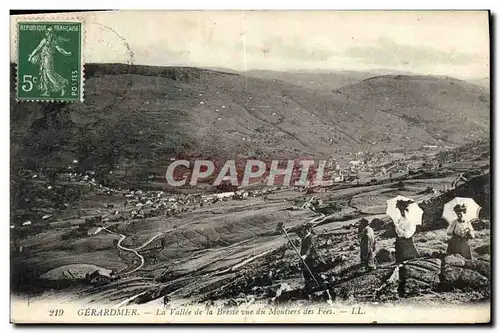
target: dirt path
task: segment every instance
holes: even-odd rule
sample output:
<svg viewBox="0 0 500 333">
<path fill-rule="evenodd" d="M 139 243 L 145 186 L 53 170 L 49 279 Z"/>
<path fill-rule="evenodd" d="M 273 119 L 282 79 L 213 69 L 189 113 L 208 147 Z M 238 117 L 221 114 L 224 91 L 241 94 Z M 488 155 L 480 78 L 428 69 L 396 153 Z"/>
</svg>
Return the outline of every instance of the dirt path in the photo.
<svg viewBox="0 0 500 333">
<path fill-rule="evenodd" d="M 138 253 L 138 251 L 142 249 L 152 242 L 157 238 L 163 234 L 164 233 L 159 233 L 156 235 L 150 238 L 146 241 L 140 246 L 135 248 L 130 248 L 122 246 L 121 244 L 123 241 L 127 236 L 113 232 L 104 227 L 101 229 L 113 234 L 121 236 L 117 244 L 117 248 L 120 250 L 127 252 L 131 252 L 133 253 L 140 258 L 141 262 L 139 266 L 128 272 L 124 273 L 125 274 L 130 274 L 140 269 L 144 266 L 145 262 L 145 260 L 143 256 Z"/>
</svg>

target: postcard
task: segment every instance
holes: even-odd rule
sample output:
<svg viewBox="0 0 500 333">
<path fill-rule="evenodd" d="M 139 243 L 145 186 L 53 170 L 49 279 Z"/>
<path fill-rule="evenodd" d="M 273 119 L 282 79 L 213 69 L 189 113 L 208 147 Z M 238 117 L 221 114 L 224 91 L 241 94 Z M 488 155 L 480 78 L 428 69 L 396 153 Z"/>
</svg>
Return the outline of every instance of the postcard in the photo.
<svg viewBox="0 0 500 333">
<path fill-rule="evenodd" d="M 491 323 L 490 80 L 489 11 L 215 11 L 120 10 L 112 11 L 11 15 L 10 166 L 10 200 L 11 323 L 448 323 Z"/>
</svg>

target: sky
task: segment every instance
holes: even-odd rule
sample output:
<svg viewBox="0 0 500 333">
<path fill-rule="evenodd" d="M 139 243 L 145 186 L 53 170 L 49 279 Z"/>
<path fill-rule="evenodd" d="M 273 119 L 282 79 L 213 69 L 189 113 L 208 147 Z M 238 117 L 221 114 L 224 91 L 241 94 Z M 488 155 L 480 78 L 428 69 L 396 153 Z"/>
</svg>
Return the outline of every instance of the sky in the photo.
<svg viewBox="0 0 500 333">
<path fill-rule="evenodd" d="M 313 70 L 329 71 L 338 70 L 353 70 L 362 71 L 383 70 L 413 72 L 417 74 L 446 75 L 464 79 L 489 78 L 489 34 L 488 13 L 484 11 L 397 11 L 389 12 L 373 11 L 369 12 L 357 11 L 118 11 L 70 14 L 82 18 L 85 22 L 84 58 L 87 63 L 128 63 L 165 66 L 187 66 L 227 68 L 234 70 L 286 70 L 290 71 Z M 15 38 L 11 38 L 11 61 L 17 61 Z M 11 33 L 15 35 L 16 18 L 11 18 Z"/>
</svg>

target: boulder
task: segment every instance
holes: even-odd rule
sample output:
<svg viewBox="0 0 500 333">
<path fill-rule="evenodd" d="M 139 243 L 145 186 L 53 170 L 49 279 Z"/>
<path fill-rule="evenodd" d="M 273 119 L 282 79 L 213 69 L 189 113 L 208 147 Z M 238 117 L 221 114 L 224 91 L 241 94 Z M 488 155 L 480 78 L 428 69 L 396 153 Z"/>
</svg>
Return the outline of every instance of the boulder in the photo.
<svg viewBox="0 0 500 333">
<path fill-rule="evenodd" d="M 282 283 L 278 289 L 277 288 L 275 296 L 271 298 L 271 302 L 276 303 L 284 303 L 296 300 L 302 296 L 302 292 L 301 290 L 292 288 L 288 283 Z"/>
<path fill-rule="evenodd" d="M 423 247 L 419 247 L 417 248 L 419 255 L 419 257 L 433 257 L 433 252 L 435 252 L 434 250 L 429 248 Z"/>
<path fill-rule="evenodd" d="M 463 269 L 462 273 L 461 273 L 457 282 L 457 287 L 461 289 L 472 290 L 476 290 L 485 288 L 489 285 L 489 280 L 485 277 L 476 271 L 469 269 Z"/>
<path fill-rule="evenodd" d="M 478 260 L 489 262 L 491 262 L 491 258 L 490 254 L 486 254 L 478 258 Z"/>
<path fill-rule="evenodd" d="M 390 227 L 390 228 L 386 230 L 379 235 L 380 237 L 380 238 L 384 239 L 393 238 L 397 236 L 396 232 L 395 231 L 394 227 Z"/>
<path fill-rule="evenodd" d="M 454 255 L 449 255 L 445 257 L 444 261 L 445 265 L 449 265 L 457 267 L 464 267 L 465 265 L 465 258 L 459 254 L 452 254 Z"/>
<path fill-rule="evenodd" d="M 439 249 L 437 250 L 434 248 L 424 247 L 420 247 L 420 245 L 417 249 L 419 254 L 419 257 L 438 258 L 442 258 L 446 255 L 445 251 L 443 251 Z"/>
<path fill-rule="evenodd" d="M 309 298 L 314 302 L 325 302 L 330 301 L 332 300 L 332 296 L 329 290 L 327 289 L 319 291 L 313 293 L 309 295 Z"/>
<path fill-rule="evenodd" d="M 490 262 L 481 260 L 465 260 L 465 268 L 470 269 L 476 271 L 482 275 L 489 279 L 491 275 L 491 266 Z"/>
<path fill-rule="evenodd" d="M 485 244 L 475 248 L 474 251 L 478 254 L 480 255 L 491 254 L 491 249 L 489 244 Z"/>
<path fill-rule="evenodd" d="M 443 266 L 440 277 L 440 281 L 442 285 L 442 286 L 449 287 L 455 287 L 463 270 L 463 268 L 449 265 L 444 267 Z"/>
<path fill-rule="evenodd" d="M 395 260 L 395 253 L 394 249 L 389 249 L 381 248 L 376 254 L 376 259 L 378 263 L 390 262 L 394 262 Z"/>
<path fill-rule="evenodd" d="M 394 268 L 377 268 L 379 269 L 367 272 L 361 275 L 355 274 L 354 276 L 347 279 L 338 284 L 334 288 L 334 294 L 343 299 L 349 299 L 353 297 L 360 298 L 366 297 L 370 298 L 377 293 L 378 290 L 384 286 L 394 271 Z"/>
<path fill-rule="evenodd" d="M 440 275 L 441 281 L 442 286 L 449 288 L 455 288 L 465 290 L 472 290 L 476 291 L 488 287 L 489 281 L 486 277 L 479 273 L 478 271 L 467 268 L 464 268 L 448 265 L 442 269 L 442 274 Z"/>
<path fill-rule="evenodd" d="M 485 229 L 490 229 L 490 221 L 482 219 L 476 219 L 473 221 L 471 221 L 471 224 L 473 228 L 475 231 L 479 231 Z"/>
<path fill-rule="evenodd" d="M 370 223 L 370 227 L 371 226 L 373 230 L 377 231 L 381 230 L 386 229 L 386 225 L 384 221 L 383 220 L 378 218 L 374 218 Z"/>
<path fill-rule="evenodd" d="M 439 271 L 441 267 L 441 260 L 437 258 L 427 258 L 425 259 L 416 259 L 408 262 L 407 265 L 409 266 L 413 266 L 420 267 L 420 268 L 432 271 Z"/>
<path fill-rule="evenodd" d="M 402 275 L 406 279 L 405 288 L 407 292 L 417 292 L 417 293 L 423 289 L 434 289 L 440 284 L 440 280 L 439 276 L 441 272 L 441 260 L 437 258 L 430 258 L 426 259 L 418 259 L 410 261 L 402 267 Z"/>
</svg>

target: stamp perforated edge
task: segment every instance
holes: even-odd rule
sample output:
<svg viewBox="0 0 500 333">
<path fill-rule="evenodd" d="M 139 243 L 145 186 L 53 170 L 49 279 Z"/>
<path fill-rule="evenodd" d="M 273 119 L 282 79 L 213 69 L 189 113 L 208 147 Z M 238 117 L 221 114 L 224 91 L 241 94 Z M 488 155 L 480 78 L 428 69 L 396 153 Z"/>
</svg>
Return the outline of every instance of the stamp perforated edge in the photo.
<svg viewBox="0 0 500 333">
<path fill-rule="evenodd" d="M 25 16 L 15 16 L 14 33 L 14 41 L 13 45 L 15 54 L 15 60 L 14 64 L 15 70 L 15 98 L 16 102 L 34 102 L 57 103 L 65 103 L 84 102 L 85 61 L 85 54 L 84 50 L 86 37 L 86 23 L 84 19 L 80 17 L 71 15 L 71 16 L 58 15 L 54 16 L 33 15 Z M 37 99 L 18 99 L 18 75 L 19 53 L 18 42 L 19 38 L 18 33 L 19 33 L 18 24 L 23 21 L 42 22 L 55 22 L 59 21 L 64 22 L 77 22 L 81 23 L 80 54 L 80 98 L 75 100 Z"/>
</svg>

